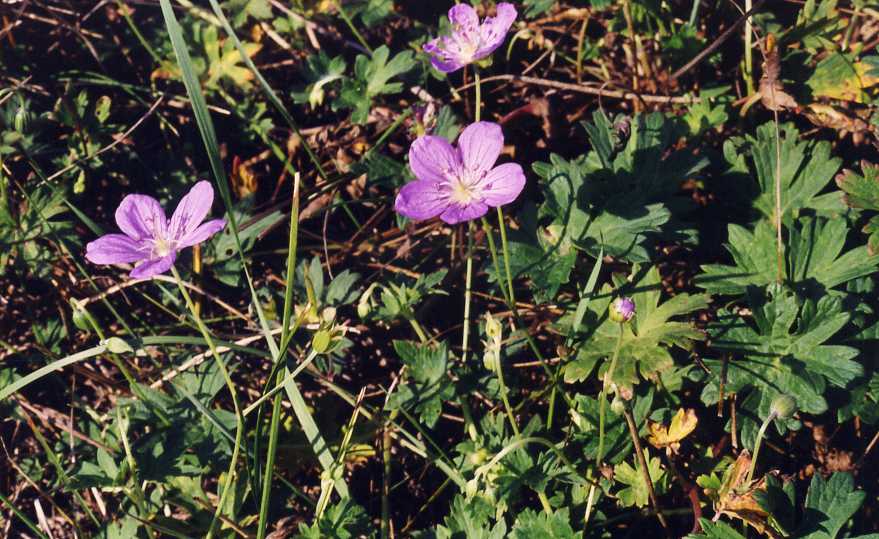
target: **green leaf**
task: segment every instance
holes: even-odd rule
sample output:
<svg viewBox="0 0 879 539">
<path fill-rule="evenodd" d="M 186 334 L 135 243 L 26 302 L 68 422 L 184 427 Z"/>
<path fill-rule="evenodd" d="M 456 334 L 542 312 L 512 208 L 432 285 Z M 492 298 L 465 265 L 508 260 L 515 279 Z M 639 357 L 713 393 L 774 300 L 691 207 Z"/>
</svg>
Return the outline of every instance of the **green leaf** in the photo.
<svg viewBox="0 0 879 539">
<path fill-rule="evenodd" d="M 492 525 L 495 508 L 490 502 L 483 498 L 477 497 L 468 499 L 461 495 L 457 495 L 451 503 L 451 510 L 444 522 L 444 526 L 438 526 L 435 537 L 451 539 L 502 539 L 506 537 L 506 526 L 504 522 L 500 521 Z"/>
<path fill-rule="evenodd" d="M 871 274 L 879 263 L 879 256 L 868 254 L 866 245 L 843 252 L 849 228 L 845 220 L 804 217 L 797 220 L 790 232 L 785 251 L 784 278 L 791 286 L 820 294 L 854 279 Z M 774 228 L 767 220 L 760 220 L 752 232 L 736 224 L 730 224 L 728 229 L 729 239 L 725 246 L 732 256 L 734 265 L 715 264 L 702 266 L 702 274 L 696 278 L 697 285 L 711 293 L 737 295 L 743 293 L 748 286 L 762 287 L 776 281 L 777 273 L 776 241 Z M 823 288 L 814 290 L 816 284 Z"/>
<path fill-rule="evenodd" d="M 850 170 L 845 170 L 836 177 L 836 183 L 845 194 L 845 201 L 850 207 L 875 211 L 879 211 L 879 166 L 872 165 L 866 162 L 862 162 L 862 175 Z M 870 255 L 879 254 L 879 216 L 874 216 L 868 225 L 864 227 L 864 232 L 869 234 L 868 247 Z"/>
<path fill-rule="evenodd" d="M 338 502 L 327 507 L 320 519 L 316 522 L 310 525 L 303 523 L 299 523 L 299 533 L 295 537 L 299 539 L 352 539 L 360 537 L 373 537 L 369 532 L 372 528 L 369 516 L 363 508 L 349 499 Z"/>
<path fill-rule="evenodd" d="M 569 161 L 553 153 L 549 163 L 535 163 L 533 169 L 542 180 L 545 201 L 539 209 L 538 217 L 541 222 L 550 221 L 537 236 L 546 238 L 564 254 L 572 245 L 596 257 L 600 251 L 631 261 L 648 261 L 651 257 L 649 248 L 653 239 L 661 234 L 681 240 L 678 223 L 669 227 L 671 205 L 679 206 L 683 201 L 674 198 L 683 181 L 695 174 L 708 163 L 705 159 L 693 157 L 690 152 L 670 151 L 670 147 L 676 138 L 676 127 L 661 114 L 639 115 L 631 119 L 620 117 L 615 125 L 601 112 L 595 112 L 592 123 L 583 123 L 594 149 L 588 154 Z"/>
<path fill-rule="evenodd" d="M 549 514 L 529 509 L 525 510 L 517 516 L 515 523 L 509 536 L 512 539 L 579 539 L 583 537 L 583 531 L 575 532 L 571 525 L 571 521 L 568 508 L 564 508 Z"/>
<path fill-rule="evenodd" d="M 454 395 L 454 389 L 447 375 L 448 359 L 448 350 L 444 342 L 438 345 L 422 344 L 399 340 L 394 342 L 394 347 L 407 369 L 406 381 L 399 385 L 396 392 L 389 397 L 386 409 L 393 410 L 403 407 L 414 410 L 428 427 L 433 427 L 441 414 L 443 402 Z"/>
<path fill-rule="evenodd" d="M 805 514 L 796 536 L 802 539 L 834 539 L 842 528 L 863 503 L 866 496 L 865 492 L 854 489 L 853 477 L 848 473 L 834 473 L 827 482 L 818 474 L 814 474 L 805 501 Z"/>
<path fill-rule="evenodd" d="M 843 388 L 863 373 L 863 367 L 853 360 L 858 354 L 857 349 L 845 346 L 824 344 L 847 324 L 850 317 L 839 298 L 831 296 L 801 301 L 792 291 L 773 284 L 764 292 L 753 291 L 747 296 L 752 320 L 723 309 L 718 311 L 717 320 L 708 327 L 715 354 L 728 356 L 725 367 L 723 359 L 707 359 L 706 365 L 712 373 L 701 394 L 705 404 L 715 404 L 719 398 L 720 384 L 724 382 L 726 394 L 752 391 L 742 405 L 746 412 L 740 415 L 739 425 L 745 445 L 752 446 L 760 419 L 768 416 L 772 400 L 783 393 L 795 397 L 799 411 L 819 415 L 828 409 L 824 394 L 828 384 Z M 798 421 L 790 420 L 786 422 L 775 421 L 782 433 L 787 428 L 798 428 Z"/>
<path fill-rule="evenodd" d="M 781 208 L 787 226 L 798 217 L 802 209 L 815 207 L 818 194 L 830 183 L 841 164 L 841 159 L 830 157 L 831 147 L 829 142 L 812 140 L 798 141 L 799 131 L 791 124 L 785 124 L 779 128 L 781 163 Z M 760 191 L 758 198 L 753 204 L 769 221 L 774 220 L 775 210 L 775 188 L 777 156 L 775 123 L 769 122 L 757 127 L 756 137 L 747 137 Z M 838 211 L 843 211 L 844 207 L 837 207 Z"/>
<path fill-rule="evenodd" d="M 639 469 L 636 458 L 634 466 L 625 461 L 614 466 L 614 481 L 626 486 L 615 494 L 623 507 L 630 507 L 634 506 L 640 508 L 645 507 L 649 502 L 648 486 L 643 475 Z M 644 447 L 644 453 L 647 460 L 647 466 L 650 478 L 657 493 L 661 493 L 664 489 L 665 472 L 662 468 L 660 459 L 656 457 L 650 457 L 648 450 Z"/>
<path fill-rule="evenodd" d="M 706 518 L 699 519 L 702 529 L 701 533 L 688 535 L 685 539 L 699 539 L 703 538 L 712 539 L 744 539 L 746 538 L 729 525 L 723 522 L 713 522 Z"/>
<path fill-rule="evenodd" d="M 390 59 L 390 49 L 383 45 L 374 51 L 371 57 L 361 54 L 356 57 L 354 69 L 354 77 L 345 79 L 339 98 L 333 102 L 333 110 L 348 109 L 353 109 L 352 118 L 353 123 L 362 124 L 366 122 L 374 98 L 384 94 L 398 93 L 404 88 L 400 82 L 389 82 L 394 78 L 409 71 L 417 64 L 411 51 L 400 52 Z"/>
<path fill-rule="evenodd" d="M 308 83 L 305 87 L 293 92 L 292 95 L 294 102 L 301 104 L 307 103 L 313 108 L 322 105 L 325 97 L 325 88 L 335 81 L 342 79 L 347 68 L 347 64 L 342 56 L 330 57 L 323 51 L 308 57 L 301 73 Z"/>
<path fill-rule="evenodd" d="M 566 365 L 564 373 L 566 382 L 581 381 L 587 377 L 596 363 L 602 358 L 611 359 L 621 330 L 623 334 L 618 362 L 611 381 L 621 387 L 630 388 L 641 378 L 651 379 L 673 366 L 674 362 L 668 348 L 673 347 L 689 349 L 694 341 L 705 339 L 704 334 L 688 322 L 673 321 L 673 319 L 707 307 L 709 302 L 708 295 L 679 294 L 660 304 L 661 281 L 658 268 L 652 267 L 639 277 L 635 275 L 630 286 L 634 291 L 631 296 L 636 306 L 636 315 L 632 322 L 622 325 L 612 321 L 607 315 L 607 309 L 613 299 L 613 288 L 606 284 L 597 296 L 591 303 L 584 319 L 584 326 L 595 328 L 590 335 L 576 344 L 577 352 L 575 359 Z M 608 367 L 608 361 L 602 366 L 602 371 Z"/>
</svg>

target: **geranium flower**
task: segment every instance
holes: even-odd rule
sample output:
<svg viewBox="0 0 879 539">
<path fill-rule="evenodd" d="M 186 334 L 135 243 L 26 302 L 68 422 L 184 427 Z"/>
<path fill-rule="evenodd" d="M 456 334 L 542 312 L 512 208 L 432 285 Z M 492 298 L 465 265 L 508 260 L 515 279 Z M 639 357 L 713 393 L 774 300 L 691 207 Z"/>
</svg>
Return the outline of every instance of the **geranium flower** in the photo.
<svg viewBox="0 0 879 539">
<path fill-rule="evenodd" d="M 107 234 L 87 244 L 85 257 L 94 264 L 138 263 L 130 274 L 131 278 L 148 278 L 168 271 L 174 263 L 178 251 L 202 242 L 223 229 L 225 219 L 216 219 L 201 223 L 210 211 L 213 200 L 213 189 L 209 181 L 199 181 L 180 202 L 169 221 L 166 217 L 165 212 L 157 200 L 147 195 L 131 194 L 124 198 L 115 212 L 116 223 L 123 234 Z"/>
<path fill-rule="evenodd" d="M 512 4 L 504 2 L 497 5 L 497 13 L 495 17 L 488 17 L 480 24 L 477 13 L 470 5 L 463 3 L 456 5 L 449 10 L 448 17 L 453 26 L 451 35 L 434 39 L 424 45 L 423 49 L 430 55 L 432 64 L 439 70 L 446 73 L 454 72 L 464 66 L 488 57 L 501 45 L 508 31 L 517 17 L 517 11 Z"/>
<path fill-rule="evenodd" d="M 500 125 L 489 122 L 477 122 L 465 128 L 458 140 L 458 148 L 453 147 L 445 138 L 427 135 L 418 138 L 412 145 L 409 152 L 409 164 L 417 179 L 405 185 L 396 197 L 395 211 L 413 220 L 424 220 L 438 216 L 447 223 L 453 224 L 478 218 L 484 215 L 490 207 L 497 207 L 514 201 L 525 186 L 525 175 L 520 165 L 511 162 L 494 167 L 503 147 L 503 135 Z"/>
</svg>

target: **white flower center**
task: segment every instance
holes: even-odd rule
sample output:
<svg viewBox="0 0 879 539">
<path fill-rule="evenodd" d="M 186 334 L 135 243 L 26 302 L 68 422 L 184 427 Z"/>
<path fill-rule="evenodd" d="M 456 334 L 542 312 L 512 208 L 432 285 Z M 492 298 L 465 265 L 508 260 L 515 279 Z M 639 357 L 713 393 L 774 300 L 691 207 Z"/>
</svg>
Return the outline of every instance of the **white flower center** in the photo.
<svg viewBox="0 0 879 539">
<path fill-rule="evenodd" d="M 160 237 L 153 240 L 152 258 L 162 258 L 168 256 L 174 248 L 174 242 Z"/>
<path fill-rule="evenodd" d="M 449 175 L 448 178 L 451 185 L 450 200 L 461 205 L 466 205 L 481 197 L 481 191 L 479 183 L 484 174 L 479 172 L 462 169 L 453 175 Z"/>
</svg>

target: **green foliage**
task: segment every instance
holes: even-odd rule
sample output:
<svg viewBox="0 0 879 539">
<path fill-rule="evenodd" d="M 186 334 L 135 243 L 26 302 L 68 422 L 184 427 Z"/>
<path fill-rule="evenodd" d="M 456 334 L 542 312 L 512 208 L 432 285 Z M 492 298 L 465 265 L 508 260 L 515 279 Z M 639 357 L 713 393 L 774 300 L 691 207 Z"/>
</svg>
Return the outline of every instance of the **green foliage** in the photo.
<svg viewBox="0 0 879 539">
<path fill-rule="evenodd" d="M 849 230 L 846 220 L 803 217 L 794 222 L 785 250 L 782 276 L 789 285 L 799 290 L 820 294 L 860 277 L 871 274 L 879 262 L 879 256 L 869 254 L 866 246 L 856 247 L 843 253 Z M 778 273 L 775 229 L 768 221 L 760 220 L 752 232 L 739 225 L 730 224 L 728 228 L 729 240 L 725 246 L 734 260 L 734 265 L 711 264 L 702 266 L 703 273 L 697 279 L 698 285 L 710 293 L 737 295 L 742 294 L 748 286 L 761 287 L 776 281 Z"/>
<path fill-rule="evenodd" d="M 613 298 L 613 289 L 607 284 L 592 301 L 584 319 L 585 326 L 593 328 L 583 341 L 577 342 L 577 353 L 574 360 L 565 366 L 564 375 L 566 382 L 586 380 L 600 359 L 611 357 L 622 332 L 619 360 L 612 377 L 612 382 L 624 388 L 631 388 L 641 378 L 652 380 L 674 366 L 674 360 L 668 348 L 675 347 L 689 350 L 693 341 L 705 339 L 704 334 L 687 322 L 671 321 L 673 319 L 707 307 L 709 299 L 707 295 L 679 294 L 660 304 L 661 292 L 661 282 L 659 272 L 654 266 L 633 274 L 630 295 L 636 306 L 636 315 L 631 323 L 622 325 L 611 321 L 607 315 L 607 309 Z M 609 366 L 609 361 L 604 363 L 600 372 L 600 378 Z"/>
<path fill-rule="evenodd" d="M 509 537 L 515 539 L 580 539 L 584 536 L 582 531 L 575 532 L 567 509 L 564 509 L 548 514 L 531 510 L 526 510 L 518 515 Z"/>
<path fill-rule="evenodd" d="M 344 79 L 341 91 L 337 100 L 333 101 L 333 110 L 352 109 L 351 121 L 357 124 L 362 124 L 366 122 L 374 99 L 380 95 L 399 93 L 403 87 L 402 83 L 389 81 L 410 71 L 417 64 L 411 51 L 400 52 L 390 59 L 390 49 L 385 45 L 375 50 L 371 57 L 364 55 L 357 55 L 354 67 L 354 77 Z"/>
<path fill-rule="evenodd" d="M 800 298 L 788 289 L 773 284 L 764 291 L 752 288 L 747 295 L 751 317 L 725 310 L 718 311 L 718 320 L 709 326 L 713 349 L 719 358 L 705 361 L 711 374 L 702 392 L 702 399 L 707 404 L 715 404 L 719 398 L 720 384 L 724 384 L 726 393 L 749 394 L 742 404 L 746 413 L 740 415 L 738 424 L 746 444 L 752 444 L 762 418 L 768 417 L 771 401 L 778 395 L 785 394 L 795 397 L 799 410 L 811 414 L 821 414 L 828 410 L 825 394 L 829 385 L 844 388 L 863 373 L 863 367 L 854 360 L 859 351 L 847 346 L 825 344 L 847 324 L 851 315 L 843 310 L 843 303 L 838 297 L 824 296 L 817 300 Z M 794 419 L 774 422 L 782 433 L 788 428 L 799 428 L 799 422 Z"/>
<path fill-rule="evenodd" d="M 614 467 L 614 480 L 624 486 L 615 494 L 622 507 L 645 507 L 648 503 L 648 487 L 636 458 L 633 465 L 626 461 L 621 462 Z M 650 478 L 658 495 L 665 490 L 666 480 L 666 475 L 663 469 L 659 457 L 650 457 L 645 447 L 645 456 Z"/>
<path fill-rule="evenodd" d="M 308 83 L 304 88 L 291 94 L 295 103 L 308 104 L 313 108 L 323 105 L 326 93 L 326 88 L 335 81 L 340 80 L 344 77 L 347 66 L 342 55 L 330 58 L 323 50 L 308 57 L 302 71 L 302 75 Z"/>
<path fill-rule="evenodd" d="M 836 177 L 836 183 L 845 194 L 845 202 L 853 208 L 879 211 L 879 167 L 863 162 L 861 166 L 861 175 L 848 169 Z M 874 215 L 864 227 L 863 231 L 869 235 L 868 242 L 869 255 L 879 254 L 879 215 Z"/>
<path fill-rule="evenodd" d="M 388 399 L 386 408 L 393 411 L 402 408 L 414 411 L 427 427 L 433 427 L 441 415 L 443 402 L 454 396 L 454 389 L 446 375 L 448 362 L 448 351 L 444 343 L 435 346 L 403 341 L 394 341 L 394 347 L 407 369 L 406 381 L 401 383 Z"/>
<path fill-rule="evenodd" d="M 352 501 L 348 499 L 329 506 L 319 520 L 310 525 L 299 523 L 299 534 L 294 537 L 300 539 L 353 539 L 361 537 L 374 537 L 374 533 L 370 533 L 371 527 L 368 516 L 363 508 Z"/>
<path fill-rule="evenodd" d="M 593 123 L 583 123 L 593 148 L 590 153 L 570 161 L 553 154 L 549 163 L 536 163 L 533 168 L 542 181 L 546 200 L 539 209 L 538 219 L 550 222 L 540 232 L 562 256 L 573 247 L 583 250 L 595 257 L 601 251 L 623 259 L 638 262 L 651 260 L 649 249 L 652 240 L 661 235 L 676 237 L 682 231 L 669 228 L 670 208 L 680 206 L 673 196 L 680 188 L 682 182 L 703 168 L 708 163 L 685 152 L 667 152 L 677 134 L 676 126 L 660 114 L 641 115 L 631 119 L 621 117 L 614 123 L 601 112 L 593 114 Z"/>
</svg>

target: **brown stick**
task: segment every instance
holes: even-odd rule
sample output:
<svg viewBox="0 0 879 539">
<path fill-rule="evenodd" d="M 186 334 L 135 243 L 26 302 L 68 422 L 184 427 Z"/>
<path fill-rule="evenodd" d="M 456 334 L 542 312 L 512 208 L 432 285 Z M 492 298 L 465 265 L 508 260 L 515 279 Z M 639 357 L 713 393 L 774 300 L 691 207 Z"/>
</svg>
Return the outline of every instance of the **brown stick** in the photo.
<svg viewBox="0 0 879 539">
<path fill-rule="evenodd" d="M 567 83 L 546 79 L 517 75 L 507 74 L 483 78 L 481 82 L 502 81 L 516 82 L 587 94 L 607 98 L 641 101 L 646 103 L 669 104 L 693 104 L 701 102 L 699 98 L 686 96 L 671 96 L 645 95 L 625 91 L 609 90 L 573 83 Z M 473 87 L 475 83 L 469 83 L 457 88 L 458 92 Z"/>
<path fill-rule="evenodd" d="M 652 506 L 660 523 L 666 532 L 667 536 L 671 537 L 667 521 L 658 502 L 649 472 L 648 465 L 643 452 L 634 418 L 630 409 L 626 406 L 624 413 L 632 441 L 635 447 L 635 451 L 638 461 L 639 467 L 647 486 L 649 498 Z"/>
</svg>

